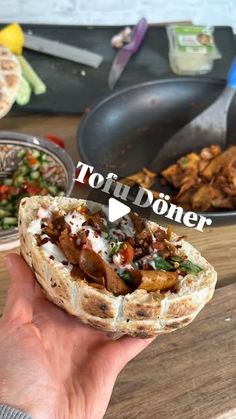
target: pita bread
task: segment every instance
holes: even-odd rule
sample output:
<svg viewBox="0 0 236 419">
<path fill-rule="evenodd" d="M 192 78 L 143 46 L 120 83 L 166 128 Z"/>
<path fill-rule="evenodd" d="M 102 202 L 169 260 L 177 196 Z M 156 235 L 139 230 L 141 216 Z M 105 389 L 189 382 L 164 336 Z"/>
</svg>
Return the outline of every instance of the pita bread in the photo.
<svg viewBox="0 0 236 419">
<path fill-rule="evenodd" d="M 176 294 L 169 291 L 164 293 L 156 292 L 148 292 L 142 289 L 137 289 L 130 294 L 115 296 L 106 290 L 96 289 L 83 280 L 75 280 L 71 277 L 70 273 L 62 263 L 50 259 L 37 244 L 35 236 L 27 230 L 30 223 L 34 220 L 40 207 L 49 208 L 53 211 L 61 209 L 67 212 L 83 204 L 92 209 L 100 209 L 104 211 L 105 207 L 99 204 L 71 198 L 58 197 L 54 198 L 47 196 L 37 196 L 22 199 L 19 211 L 19 229 L 22 255 L 33 270 L 39 283 L 49 299 L 69 313 L 77 317 L 83 322 L 103 331 L 112 332 L 119 336 L 126 334 L 141 338 L 145 338 L 173 331 L 190 323 L 204 306 L 212 297 L 217 279 L 217 275 L 213 267 L 202 257 L 198 251 L 185 240 L 177 241 L 182 245 L 181 252 L 188 256 L 189 260 L 201 267 L 202 271 L 197 275 L 188 274 L 180 279 L 180 290 Z M 149 229 L 156 230 L 157 224 L 148 221 Z M 170 241 L 175 243 L 178 237 L 172 233 Z"/>
<path fill-rule="evenodd" d="M 21 68 L 19 63 L 17 59 L 8 49 L 1 45 L 0 46 L 0 118 L 4 117 L 9 111 L 14 103 L 16 99 L 17 94 L 20 87 L 21 79 Z"/>
</svg>

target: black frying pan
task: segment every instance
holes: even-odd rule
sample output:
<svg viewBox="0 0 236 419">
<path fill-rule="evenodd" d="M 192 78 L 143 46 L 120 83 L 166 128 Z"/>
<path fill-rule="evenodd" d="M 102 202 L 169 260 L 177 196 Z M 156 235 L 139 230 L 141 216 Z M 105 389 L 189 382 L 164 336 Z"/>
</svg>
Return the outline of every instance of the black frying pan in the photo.
<svg viewBox="0 0 236 419">
<path fill-rule="evenodd" d="M 106 174 L 111 170 L 121 177 L 134 173 L 143 167 L 147 167 L 163 144 L 177 131 L 213 102 L 221 92 L 225 84 L 223 80 L 200 78 L 178 78 L 145 83 L 119 91 L 105 98 L 91 108 L 90 112 L 83 117 L 78 130 L 77 139 L 80 156 L 83 162 L 91 164 L 99 173 Z M 229 113 L 228 123 L 227 144 L 236 144 L 236 98 L 234 98 Z M 236 211 L 219 211 L 212 213 L 207 213 L 213 220 L 214 224 L 227 224 L 236 222 Z M 198 144 L 196 143 L 193 150 L 198 150 Z"/>
</svg>

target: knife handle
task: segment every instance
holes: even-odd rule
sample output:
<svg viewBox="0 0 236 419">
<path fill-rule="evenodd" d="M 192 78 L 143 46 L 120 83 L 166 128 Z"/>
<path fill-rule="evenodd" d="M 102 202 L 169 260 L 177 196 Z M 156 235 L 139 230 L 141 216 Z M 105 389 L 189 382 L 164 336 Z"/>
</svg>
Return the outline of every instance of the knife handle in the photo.
<svg viewBox="0 0 236 419">
<path fill-rule="evenodd" d="M 148 28 L 148 24 L 146 19 L 145 18 L 141 18 L 137 25 L 133 28 L 131 38 L 131 42 L 123 47 L 122 49 L 125 51 L 128 51 L 134 53 L 138 50 L 142 42 Z"/>
</svg>

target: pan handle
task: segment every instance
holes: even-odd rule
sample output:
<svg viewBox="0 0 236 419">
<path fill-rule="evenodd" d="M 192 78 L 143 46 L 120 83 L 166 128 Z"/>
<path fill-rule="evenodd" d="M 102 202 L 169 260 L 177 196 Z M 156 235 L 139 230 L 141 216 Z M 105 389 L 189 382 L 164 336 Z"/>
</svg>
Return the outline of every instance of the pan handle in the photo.
<svg viewBox="0 0 236 419">
<path fill-rule="evenodd" d="M 236 89 L 236 58 L 235 58 L 230 68 L 227 78 L 227 85 L 232 88 L 235 89 Z"/>
</svg>

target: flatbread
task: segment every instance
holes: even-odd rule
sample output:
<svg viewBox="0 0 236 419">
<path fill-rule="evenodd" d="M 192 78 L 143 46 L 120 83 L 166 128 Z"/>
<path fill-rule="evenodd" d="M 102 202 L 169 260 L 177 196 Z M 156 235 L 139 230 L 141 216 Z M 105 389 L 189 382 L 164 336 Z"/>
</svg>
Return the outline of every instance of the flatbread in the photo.
<svg viewBox="0 0 236 419">
<path fill-rule="evenodd" d="M 133 292 L 124 296 L 115 296 L 106 290 L 95 289 L 84 280 L 74 280 L 64 265 L 49 258 L 37 245 L 35 236 L 27 230 L 29 225 L 35 218 L 40 207 L 51 208 L 55 211 L 62 209 L 68 211 L 84 204 L 90 208 L 105 209 L 101 204 L 70 198 L 58 197 L 54 198 L 47 196 L 40 197 L 22 198 L 19 210 L 19 227 L 21 247 L 21 252 L 25 260 L 31 267 L 35 273 L 37 280 L 44 290 L 49 299 L 69 313 L 77 317 L 83 322 L 103 331 L 111 332 L 119 336 L 126 334 L 141 338 L 145 338 L 173 331 L 190 323 L 204 306 L 212 298 L 217 278 L 216 271 L 200 254 L 191 244 L 184 240 L 178 241 L 182 246 L 182 252 L 195 264 L 201 267 L 202 271 L 197 275 L 188 274 L 181 279 L 180 290 L 176 293 L 167 292 L 163 293 L 157 292 L 148 292 L 139 288 Z M 156 230 L 157 224 L 148 221 L 150 229 Z M 170 241 L 175 243 L 178 238 L 173 232 Z"/>
<path fill-rule="evenodd" d="M 21 81 L 21 68 L 19 63 L 16 57 L 4 46 L 0 45 L 0 118 L 4 117 L 9 111 L 14 103 L 16 99 L 17 94 L 19 90 Z"/>
</svg>

